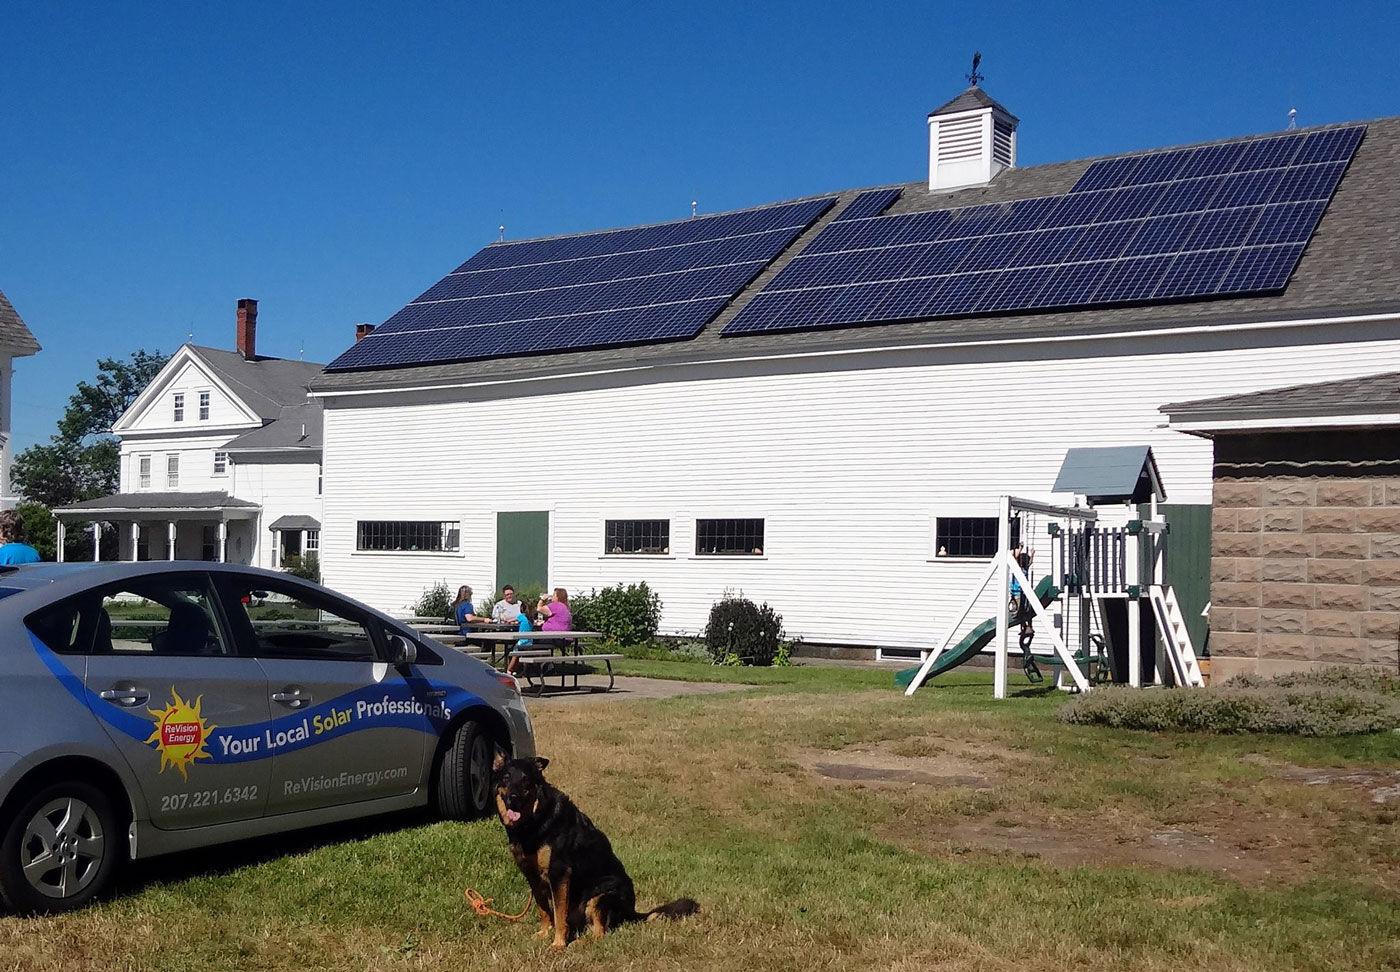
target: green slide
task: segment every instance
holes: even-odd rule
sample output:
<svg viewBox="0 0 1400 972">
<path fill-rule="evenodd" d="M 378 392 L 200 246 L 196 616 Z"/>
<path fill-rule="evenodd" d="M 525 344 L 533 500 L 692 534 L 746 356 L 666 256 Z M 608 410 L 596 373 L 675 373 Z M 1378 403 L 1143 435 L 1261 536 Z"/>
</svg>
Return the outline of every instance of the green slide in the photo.
<svg viewBox="0 0 1400 972">
<path fill-rule="evenodd" d="M 985 621 L 975 627 L 960 641 L 943 652 L 930 670 L 928 678 L 932 678 L 963 664 L 979 654 L 994 638 L 996 631 L 996 618 Z M 1038 582 L 1034 591 L 1042 606 L 1047 606 L 1060 595 L 1048 574 Z M 896 672 L 895 683 L 898 688 L 906 689 L 918 674 L 919 666 Z M 1012 626 L 1020 623 L 1020 618 L 1011 618 Z"/>
</svg>

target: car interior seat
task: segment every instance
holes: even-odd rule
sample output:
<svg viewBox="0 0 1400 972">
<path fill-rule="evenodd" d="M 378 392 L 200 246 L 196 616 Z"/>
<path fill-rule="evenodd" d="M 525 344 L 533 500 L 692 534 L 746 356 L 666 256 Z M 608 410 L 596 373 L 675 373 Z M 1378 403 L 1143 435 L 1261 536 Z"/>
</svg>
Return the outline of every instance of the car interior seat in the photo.
<svg viewBox="0 0 1400 972">
<path fill-rule="evenodd" d="M 181 602 L 172 607 L 166 628 L 152 636 L 151 642 L 155 653 L 171 655 L 197 655 L 209 653 L 210 624 L 207 615 L 199 605 L 191 602 Z"/>
</svg>

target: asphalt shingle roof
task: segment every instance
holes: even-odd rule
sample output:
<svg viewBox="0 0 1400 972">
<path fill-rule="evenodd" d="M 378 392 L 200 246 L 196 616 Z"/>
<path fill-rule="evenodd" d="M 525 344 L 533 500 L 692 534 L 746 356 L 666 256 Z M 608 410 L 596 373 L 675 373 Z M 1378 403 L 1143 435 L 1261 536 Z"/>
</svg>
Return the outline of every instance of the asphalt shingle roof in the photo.
<svg viewBox="0 0 1400 972">
<path fill-rule="evenodd" d="M 42 349 L 34 336 L 4 293 L 0 291 L 0 345 L 16 355 L 32 355 Z"/>
<path fill-rule="evenodd" d="M 1015 116 L 1001 104 L 991 97 L 981 87 L 973 86 L 965 90 L 954 98 L 930 112 L 930 117 L 990 107 L 999 111 L 1008 116 L 1013 120 L 1017 120 Z"/>
<path fill-rule="evenodd" d="M 232 440 L 227 447 L 229 451 L 299 448 L 320 450 L 322 442 L 322 407 L 318 400 L 308 398 L 309 383 L 325 367 L 319 363 L 261 356 L 248 360 L 237 352 L 187 344 L 188 349 L 264 420 L 265 424 Z"/>
<path fill-rule="evenodd" d="M 691 341 L 386 369 L 324 373 L 312 381 L 313 392 L 399 388 L 472 381 L 490 381 L 646 366 L 683 366 L 736 357 L 906 345 L 1100 334 L 1326 316 L 1400 311 L 1400 116 L 1368 122 L 1367 132 L 1285 291 L 1272 295 L 1199 300 L 1193 302 L 878 324 L 816 331 L 719 337 L 730 320 L 865 188 L 840 192 L 837 204 L 803 234 Z M 952 191 L 929 191 L 926 182 L 907 183 L 889 213 L 915 212 L 1012 201 L 1067 192 L 1097 157 L 1002 171 L 987 185 Z"/>
<path fill-rule="evenodd" d="M 1296 385 L 1243 394 L 1222 396 L 1163 405 L 1160 410 L 1176 418 L 1185 418 L 1221 412 L 1250 412 L 1297 415 L 1312 414 L 1332 414 L 1361 411 L 1377 413 L 1386 412 L 1400 412 L 1400 372 L 1390 372 L 1358 378 Z"/>
<path fill-rule="evenodd" d="M 204 492 L 155 492 L 119 493 L 75 503 L 59 509 L 54 512 L 105 511 L 119 511 L 182 510 L 197 511 L 224 509 L 259 509 L 258 503 L 231 497 L 224 491 Z"/>
</svg>

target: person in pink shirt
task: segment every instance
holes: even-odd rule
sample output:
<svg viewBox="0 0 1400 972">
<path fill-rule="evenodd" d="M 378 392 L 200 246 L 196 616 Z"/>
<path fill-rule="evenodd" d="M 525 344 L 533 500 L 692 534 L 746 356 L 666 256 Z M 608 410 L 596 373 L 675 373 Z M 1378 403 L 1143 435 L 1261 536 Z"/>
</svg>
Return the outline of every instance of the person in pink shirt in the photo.
<svg viewBox="0 0 1400 972">
<path fill-rule="evenodd" d="M 544 619 L 541 627 L 541 631 L 565 631 L 572 630 L 572 617 L 568 602 L 568 594 L 565 588 L 556 587 L 549 601 L 541 600 L 537 611 Z"/>
</svg>

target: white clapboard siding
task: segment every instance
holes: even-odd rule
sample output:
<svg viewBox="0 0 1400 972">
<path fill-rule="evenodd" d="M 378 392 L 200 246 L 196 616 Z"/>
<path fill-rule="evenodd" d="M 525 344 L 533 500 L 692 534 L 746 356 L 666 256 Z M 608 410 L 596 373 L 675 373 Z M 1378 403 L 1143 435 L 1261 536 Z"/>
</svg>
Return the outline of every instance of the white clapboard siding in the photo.
<svg viewBox="0 0 1400 972">
<path fill-rule="evenodd" d="M 197 360 L 187 359 L 164 382 L 157 392 L 139 413 L 127 417 L 126 432 L 167 432 L 173 434 L 198 434 L 203 428 L 255 427 L 257 423 L 240 404 L 233 403 L 218 387 L 210 373 Z M 201 392 L 208 392 L 210 396 L 209 416 L 204 419 L 200 419 L 199 398 Z M 174 396 L 178 393 L 184 396 L 183 419 L 177 422 L 174 418 Z"/>
<path fill-rule="evenodd" d="M 185 435 L 148 438 L 123 438 L 120 449 L 120 492 L 163 492 L 172 491 L 167 485 L 167 456 L 174 453 L 180 455 L 179 484 L 173 491 L 187 492 L 232 491 L 230 475 L 215 475 L 213 469 L 214 452 L 235 437 L 236 433 L 225 433 L 208 436 Z M 149 487 L 139 487 L 139 456 L 151 456 L 151 478 Z"/>
<path fill-rule="evenodd" d="M 238 462 L 233 465 L 233 496 L 256 503 L 263 507 L 251 562 L 257 566 L 274 567 L 274 538 L 269 529 L 271 524 L 284 515 L 306 515 L 321 520 L 321 498 L 317 493 L 318 468 L 316 463 L 298 462 L 261 463 L 255 462 Z"/>
<path fill-rule="evenodd" d="M 1279 337 L 1182 337 L 1086 342 L 1071 352 L 1046 346 L 1002 350 L 901 352 L 909 366 L 825 372 L 826 359 L 809 358 L 811 372 L 660 382 L 549 393 L 548 382 L 515 399 L 479 393 L 470 401 L 410 403 L 353 407 L 328 401 L 322 564 L 327 583 L 383 609 L 401 611 L 431 582 L 469 583 L 480 598 L 495 586 L 494 516 L 498 510 L 551 510 L 550 582 L 575 590 L 644 579 L 661 593 L 667 632 L 698 632 L 713 601 L 729 589 L 775 605 L 791 633 L 812 641 L 928 647 L 947 622 L 984 563 L 933 560 L 933 518 L 938 515 L 994 515 L 999 494 L 1046 497 L 1069 446 L 1151 444 L 1172 503 L 1210 502 L 1211 443 L 1164 428 L 1163 403 L 1371 373 L 1400 361 L 1400 340 L 1374 340 L 1382 331 L 1337 330 L 1330 339 L 1314 328 L 1290 347 Z M 356 519 L 446 519 L 462 521 L 463 550 L 457 554 L 379 554 L 354 551 Z M 761 516 L 767 521 L 764 557 L 694 557 L 693 520 L 710 516 Z M 605 557 L 602 552 L 604 518 L 670 517 L 671 557 Z"/>
</svg>

